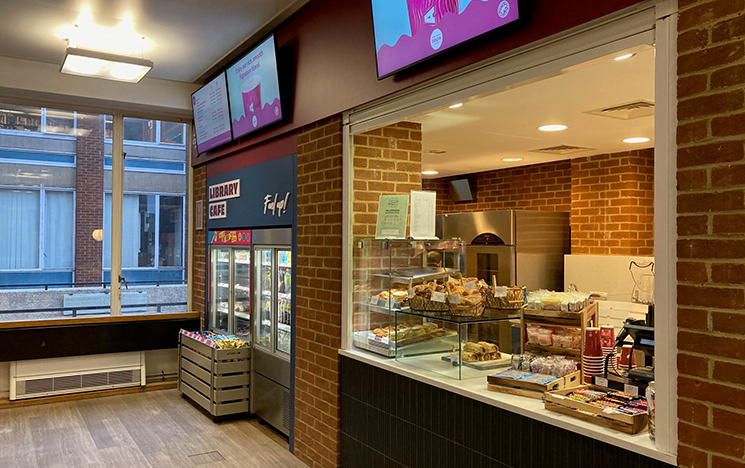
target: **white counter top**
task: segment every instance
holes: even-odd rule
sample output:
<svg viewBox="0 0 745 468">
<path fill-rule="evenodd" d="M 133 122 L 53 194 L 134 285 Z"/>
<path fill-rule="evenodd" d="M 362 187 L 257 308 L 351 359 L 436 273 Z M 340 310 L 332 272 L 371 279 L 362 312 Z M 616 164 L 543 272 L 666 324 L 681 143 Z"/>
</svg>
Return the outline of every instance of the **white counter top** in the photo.
<svg viewBox="0 0 745 468">
<path fill-rule="evenodd" d="M 534 399 L 488 391 L 484 379 L 457 380 L 447 378 L 436 373 L 424 371 L 398 362 L 391 358 L 387 359 L 367 352 L 351 349 L 349 350 L 339 350 L 339 354 L 410 378 L 487 404 L 579 434 L 673 465 L 677 465 L 677 459 L 675 455 L 659 451 L 649 437 L 646 431 L 636 435 L 627 434 L 554 412 L 545 409 L 542 401 Z"/>
</svg>

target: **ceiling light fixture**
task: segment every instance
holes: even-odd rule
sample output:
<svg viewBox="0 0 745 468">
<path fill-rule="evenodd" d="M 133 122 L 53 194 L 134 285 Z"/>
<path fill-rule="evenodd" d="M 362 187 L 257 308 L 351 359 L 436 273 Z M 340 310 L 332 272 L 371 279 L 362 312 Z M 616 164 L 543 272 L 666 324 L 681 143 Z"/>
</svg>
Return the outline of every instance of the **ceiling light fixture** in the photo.
<svg viewBox="0 0 745 468">
<path fill-rule="evenodd" d="M 546 125 L 539 127 L 540 132 L 541 131 L 548 132 L 553 132 L 566 130 L 568 127 L 564 125 Z"/>
<path fill-rule="evenodd" d="M 451 109 L 453 109 L 458 108 L 463 106 L 463 103 L 457 103 L 450 106 L 448 107 Z"/>
<path fill-rule="evenodd" d="M 616 61 L 620 61 L 625 60 L 632 57 L 636 55 L 635 53 L 628 53 L 614 58 L 613 60 Z"/>
<path fill-rule="evenodd" d="M 622 141 L 625 143 L 634 144 L 638 143 L 642 143 L 649 142 L 651 138 L 641 137 L 634 137 L 630 138 L 627 138 Z"/>
<path fill-rule="evenodd" d="M 80 49 L 73 47 L 68 47 L 60 72 L 68 74 L 101 78 L 131 83 L 138 83 L 152 68 L 154 62 L 144 59 L 85 49 Z"/>
<path fill-rule="evenodd" d="M 440 172 L 432 170 L 427 170 L 429 171 L 422 171 L 421 174 L 424 175 L 436 175 Z"/>
<path fill-rule="evenodd" d="M 518 158 L 503 158 L 502 161 L 507 162 L 518 162 L 523 160 L 523 158 L 522 158 L 516 157 Z"/>
</svg>

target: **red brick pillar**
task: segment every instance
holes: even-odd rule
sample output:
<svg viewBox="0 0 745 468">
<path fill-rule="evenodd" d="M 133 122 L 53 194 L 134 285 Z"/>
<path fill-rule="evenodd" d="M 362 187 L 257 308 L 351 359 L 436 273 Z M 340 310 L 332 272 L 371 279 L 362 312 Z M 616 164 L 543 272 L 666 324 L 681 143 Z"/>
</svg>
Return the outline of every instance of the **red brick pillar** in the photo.
<svg viewBox="0 0 745 468">
<path fill-rule="evenodd" d="M 195 216 L 194 226 L 189 226 L 190 234 L 194 236 L 193 250 L 193 255 L 190 260 L 193 264 L 192 277 L 188 279 L 192 285 L 192 307 L 194 311 L 199 311 L 203 330 L 206 299 L 205 295 L 207 262 L 206 257 L 206 214 L 207 210 L 206 193 L 206 164 L 198 167 L 194 168 L 193 179 L 193 200 L 188 200 L 195 205 L 193 207 Z M 195 217 L 199 214 L 195 207 L 198 200 L 201 200 L 203 205 L 201 222 Z M 199 231 L 195 230 L 198 224 L 202 225 L 203 229 Z"/>
<path fill-rule="evenodd" d="M 76 193 L 75 234 L 75 282 L 103 282 L 102 256 L 103 250 L 102 242 L 97 241 L 92 237 L 93 231 L 103 228 L 104 212 L 104 115 L 77 113 L 77 124 L 78 134 L 76 144 Z"/>
<path fill-rule="evenodd" d="M 677 253 L 678 349 L 678 369 L 679 463 L 680 467 L 745 468 L 745 265 L 743 261 L 745 254 L 745 93 L 745 2 L 741 0 L 681 0 L 678 27 L 678 156 L 678 238 Z"/>
<path fill-rule="evenodd" d="M 380 195 L 409 195 L 412 190 L 422 190 L 422 137 L 421 124 L 403 121 L 354 136 L 354 206 L 353 236 L 375 238 L 379 199 Z"/>
<path fill-rule="evenodd" d="M 341 346 L 342 214 L 342 124 L 340 115 L 302 128 L 298 133 L 297 228 L 297 256 L 295 382 L 295 415 L 294 438 L 295 456 L 313 468 L 337 468 L 340 463 L 340 403 L 338 350 Z"/>
</svg>

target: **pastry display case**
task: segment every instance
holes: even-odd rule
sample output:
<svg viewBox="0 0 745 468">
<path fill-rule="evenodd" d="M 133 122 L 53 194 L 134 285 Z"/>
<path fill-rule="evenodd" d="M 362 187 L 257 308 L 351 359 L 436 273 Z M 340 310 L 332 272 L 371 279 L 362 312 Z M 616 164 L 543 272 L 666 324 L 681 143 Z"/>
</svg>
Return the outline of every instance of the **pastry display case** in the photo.
<svg viewBox="0 0 745 468">
<path fill-rule="evenodd" d="M 505 352 L 511 350 L 511 321 L 520 318 L 520 309 L 487 309 L 481 314 L 476 316 L 441 314 L 411 310 L 395 310 L 395 326 L 389 334 L 389 340 L 393 341 L 395 350 L 395 358 L 399 362 L 459 380 L 484 377 L 511 366 L 511 355 Z"/>
<path fill-rule="evenodd" d="M 460 240 L 433 241 L 361 239 L 356 241 L 354 250 L 353 339 L 354 346 L 388 357 L 394 357 L 396 353 L 395 337 L 389 335 L 391 330 L 395 329 L 396 312 L 410 311 L 408 303 L 409 291 L 416 286 L 434 282 L 443 282 L 453 276 L 460 277 L 460 261 L 466 245 Z M 398 346 L 403 348 L 411 344 L 434 337 L 430 335 L 420 336 L 415 340 L 413 334 L 411 339 L 402 339 Z M 437 256 L 444 251 L 451 253 L 446 256 Z M 439 347 L 444 351 L 450 347 L 443 345 Z"/>
</svg>

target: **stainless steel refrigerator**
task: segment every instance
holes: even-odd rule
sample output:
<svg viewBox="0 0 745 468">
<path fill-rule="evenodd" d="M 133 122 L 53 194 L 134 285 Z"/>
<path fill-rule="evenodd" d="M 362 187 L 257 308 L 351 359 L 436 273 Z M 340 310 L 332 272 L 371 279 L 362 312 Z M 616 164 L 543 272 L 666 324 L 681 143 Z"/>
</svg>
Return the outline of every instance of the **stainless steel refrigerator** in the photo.
<svg viewBox="0 0 745 468">
<path fill-rule="evenodd" d="M 449 214 L 437 216 L 437 235 L 443 239 L 459 238 L 466 242 L 466 257 L 460 264 L 464 274 L 470 277 L 479 277 L 490 282 L 495 276 L 499 286 L 526 286 L 530 290 L 545 289 L 562 291 L 564 282 L 564 255 L 569 254 L 571 250 L 569 213 L 510 210 L 501 211 Z"/>
<path fill-rule="evenodd" d="M 294 279 L 291 229 L 253 230 L 254 288 L 254 345 L 252 349 L 252 385 L 251 411 L 284 434 L 289 435 L 291 402 L 290 397 L 291 356 L 292 350 L 291 337 L 292 327 Z"/>
</svg>

